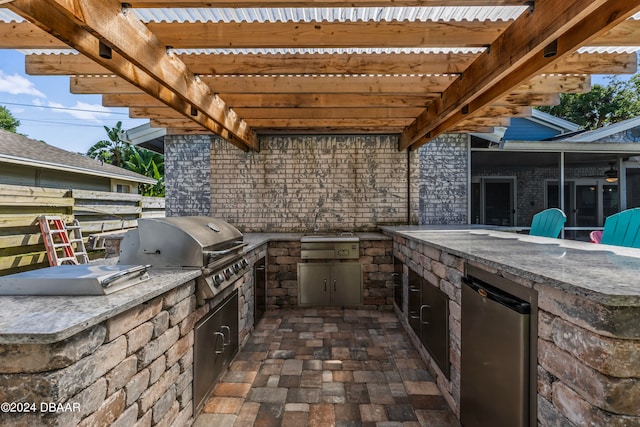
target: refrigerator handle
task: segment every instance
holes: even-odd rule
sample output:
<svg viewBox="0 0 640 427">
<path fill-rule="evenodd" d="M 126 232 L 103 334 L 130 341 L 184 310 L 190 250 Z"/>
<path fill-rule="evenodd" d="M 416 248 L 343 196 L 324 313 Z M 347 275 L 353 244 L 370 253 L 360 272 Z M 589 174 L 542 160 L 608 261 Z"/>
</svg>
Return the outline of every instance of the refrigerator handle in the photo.
<svg viewBox="0 0 640 427">
<path fill-rule="evenodd" d="M 423 319 L 423 309 L 426 308 L 431 308 L 431 306 L 427 304 L 422 304 L 424 305 L 421 305 L 419 312 L 420 323 L 424 325 L 427 325 L 431 322 L 425 322 Z"/>
</svg>

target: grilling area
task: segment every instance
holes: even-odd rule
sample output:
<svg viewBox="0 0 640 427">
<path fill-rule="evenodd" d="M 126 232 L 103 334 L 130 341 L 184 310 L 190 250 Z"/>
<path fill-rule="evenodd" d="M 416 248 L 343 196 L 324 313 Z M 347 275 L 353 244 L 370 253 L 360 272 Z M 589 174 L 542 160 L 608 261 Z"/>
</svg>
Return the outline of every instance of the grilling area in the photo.
<svg viewBox="0 0 640 427">
<path fill-rule="evenodd" d="M 584 169 L 598 191 L 604 188 L 627 194 L 623 184 L 604 183 L 601 162 L 636 192 L 638 148 L 622 142 L 616 150 L 585 144 L 588 169 L 579 152 L 564 156 L 570 141 L 548 155 L 506 149 L 477 138 L 507 127 L 511 118 L 532 116 L 532 107 L 559 103 L 559 94 L 589 92 L 592 74 L 635 74 L 640 30 L 640 1 L 604 0 L 524 0 L 266 1 L 137 0 L 125 3 L 110 1 L 0 0 L 0 48 L 24 51 L 29 75 L 69 76 L 72 93 L 101 95 L 104 107 L 127 107 L 132 118 L 149 118 L 149 125 L 122 136 L 165 154 L 166 216 L 140 214 L 120 232 L 107 233 L 105 258 L 0 276 L 0 425 L 7 426 L 394 426 L 594 426 L 640 425 L 640 249 L 527 234 L 530 214 L 563 197 L 564 166 L 573 180 Z M 475 222 L 473 190 L 505 179 L 493 170 L 498 152 L 503 170 L 515 170 L 509 193 L 528 176 L 534 156 L 545 168 L 539 189 L 533 185 L 509 215 L 522 214 L 516 226 Z M 472 175 L 472 161 L 484 173 L 481 178 Z M 69 198 L 90 198 L 89 191 Z"/>
</svg>

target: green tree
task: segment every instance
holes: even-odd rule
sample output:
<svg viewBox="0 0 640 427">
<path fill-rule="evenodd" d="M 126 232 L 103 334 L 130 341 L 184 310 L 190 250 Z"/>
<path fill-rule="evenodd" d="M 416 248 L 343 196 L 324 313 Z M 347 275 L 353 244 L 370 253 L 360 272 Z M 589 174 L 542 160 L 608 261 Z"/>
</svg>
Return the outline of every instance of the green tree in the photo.
<svg viewBox="0 0 640 427">
<path fill-rule="evenodd" d="M 594 84 L 590 92 L 575 94 L 561 94 L 561 101 L 559 105 L 553 106 L 537 107 L 542 111 L 575 123 L 588 130 L 595 129 L 631 118 L 640 116 L 640 74 L 636 74 L 628 80 L 624 81 L 616 77 L 610 78 L 609 85 Z"/>
<path fill-rule="evenodd" d="M 131 147 L 128 158 L 125 162 L 125 167 L 129 170 L 157 180 L 155 185 L 139 183 L 139 193 L 148 196 L 162 197 L 165 195 L 164 180 L 164 160 L 162 155 L 148 150 Z"/>
<path fill-rule="evenodd" d="M 123 141 L 120 137 L 122 130 L 122 122 L 118 121 L 115 126 L 111 128 L 104 126 L 106 132 L 109 139 L 99 141 L 87 150 L 87 156 L 119 167 L 123 167 L 131 149 L 131 145 Z"/>
<path fill-rule="evenodd" d="M 7 107 L 4 106 L 0 106 L 0 128 L 13 133 L 16 133 L 17 129 L 20 125 L 20 121 L 15 118 Z"/>
</svg>

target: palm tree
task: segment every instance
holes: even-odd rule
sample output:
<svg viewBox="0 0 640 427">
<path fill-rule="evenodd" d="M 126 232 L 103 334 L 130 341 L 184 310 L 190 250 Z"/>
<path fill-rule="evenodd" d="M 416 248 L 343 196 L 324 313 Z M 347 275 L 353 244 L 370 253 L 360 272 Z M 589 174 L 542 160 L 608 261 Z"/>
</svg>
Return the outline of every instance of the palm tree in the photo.
<svg viewBox="0 0 640 427">
<path fill-rule="evenodd" d="M 109 140 L 102 140 L 93 145 L 87 152 L 87 156 L 116 166 L 123 167 L 131 149 L 131 145 L 121 140 L 120 136 L 122 131 L 122 122 L 118 121 L 115 126 L 111 128 L 104 126 L 106 132 Z"/>
<path fill-rule="evenodd" d="M 145 184 L 139 183 L 139 193 L 148 196 L 156 196 L 160 197 L 164 196 L 165 191 L 164 186 L 164 159 L 160 154 L 144 149 L 139 149 L 132 146 L 130 148 L 128 157 L 125 162 L 124 166 L 129 170 L 152 178 L 158 181 L 155 185 Z"/>
</svg>

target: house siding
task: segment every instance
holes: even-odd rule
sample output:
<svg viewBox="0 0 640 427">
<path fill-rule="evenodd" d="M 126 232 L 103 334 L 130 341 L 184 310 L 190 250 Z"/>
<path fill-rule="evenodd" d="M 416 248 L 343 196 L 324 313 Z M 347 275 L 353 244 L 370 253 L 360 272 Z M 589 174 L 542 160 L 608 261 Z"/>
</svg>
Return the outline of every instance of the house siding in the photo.
<svg viewBox="0 0 640 427">
<path fill-rule="evenodd" d="M 53 170 L 13 164 L 1 164 L 0 169 L 0 184 L 9 185 L 19 185 L 24 186 L 37 187 L 92 190 L 101 191 L 111 191 L 111 179 L 97 176 L 79 174 L 66 172 L 61 170 Z"/>
<path fill-rule="evenodd" d="M 519 118 L 512 118 L 510 125 L 505 132 L 503 139 L 507 141 L 512 140 L 539 141 L 556 136 L 562 132 L 558 129 L 552 128 L 544 124 L 527 119 Z"/>
</svg>

